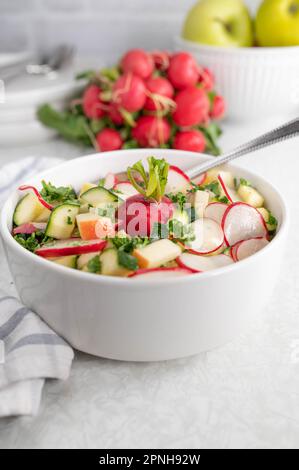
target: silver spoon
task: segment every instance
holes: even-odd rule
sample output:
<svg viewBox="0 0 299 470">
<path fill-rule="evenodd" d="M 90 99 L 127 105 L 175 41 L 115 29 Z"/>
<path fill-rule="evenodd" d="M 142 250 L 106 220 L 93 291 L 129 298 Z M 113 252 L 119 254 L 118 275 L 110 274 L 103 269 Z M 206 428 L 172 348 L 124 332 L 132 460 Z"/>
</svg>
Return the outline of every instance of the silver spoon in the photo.
<svg viewBox="0 0 299 470">
<path fill-rule="evenodd" d="M 266 147 L 280 142 L 297 136 L 299 135 L 299 118 L 294 120 L 262 135 L 238 147 L 234 150 L 221 156 L 195 166 L 186 171 L 186 173 L 190 178 L 194 178 L 215 167 L 219 166 L 244 155 L 248 154 Z"/>
</svg>

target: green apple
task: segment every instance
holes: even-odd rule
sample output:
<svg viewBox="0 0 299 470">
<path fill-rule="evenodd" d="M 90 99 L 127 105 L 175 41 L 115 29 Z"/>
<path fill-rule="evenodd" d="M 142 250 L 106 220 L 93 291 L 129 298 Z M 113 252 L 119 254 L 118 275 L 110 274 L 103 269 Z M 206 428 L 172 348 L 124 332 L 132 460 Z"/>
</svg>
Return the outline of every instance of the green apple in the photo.
<svg viewBox="0 0 299 470">
<path fill-rule="evenodd" d="M 183 38 L 187 40 L 210 45 L 228 47 L 249 47 L 253 45 L 253 24 L 251 20 L 249 12 L 242 0 L 200 0 L 189 12 L 185 21 L 182 34 Z"/>
<path fill-rule="evenodd" d="M 299 0 L 264 0 L 258 11 L 256 19 L 256 34 L 258 45 L 266 47 L 283 46 L 290 46 L 299 45 Z"/>
</svg>

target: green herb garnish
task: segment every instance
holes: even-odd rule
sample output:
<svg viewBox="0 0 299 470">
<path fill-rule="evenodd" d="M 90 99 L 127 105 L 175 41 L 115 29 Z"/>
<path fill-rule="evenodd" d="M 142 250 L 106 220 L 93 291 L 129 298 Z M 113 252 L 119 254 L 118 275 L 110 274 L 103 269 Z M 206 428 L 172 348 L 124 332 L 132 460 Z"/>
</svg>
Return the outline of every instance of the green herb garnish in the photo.
<svg viewBox="0 0 299 470">
<path fill-rule="evenodd" d="M 68 203 L 66 202 L 74 203 L 78 203 L 77 195 L 71 186 L 63 187 L 56 187 L 49 182 L 47 184 L 43 179 L 42 184 L 43 187 L 40 193 L 45 200 L 50 203 L 56 202 L 57 203 Z"/>
<path fill-rule="evenodd" d="M 141 161 L 139 161 L 132 166 L 128 168 L 127 173 L 129 179 L 132 184 L 137 191 L 145 197 L 148 198 L 154 199 L 158 202 L 160 202 L 164 194 L 165 189 L 167 182 L 168 173 L 169 165 L 164 159 L 157 159 L 154 157 L 149 157 L 147 160 L 149 169 L 147 173 Z M 142 180 L 142 185 L 136 178 L 136 172 Z"/>
<path fill-rule="evenodd" d="M 99 255 L 97 255 L 88 261 L 87 266 L 88 271 L 92 273 L 100 273 L 101 271 L 101 263 Z"/>
</svg>

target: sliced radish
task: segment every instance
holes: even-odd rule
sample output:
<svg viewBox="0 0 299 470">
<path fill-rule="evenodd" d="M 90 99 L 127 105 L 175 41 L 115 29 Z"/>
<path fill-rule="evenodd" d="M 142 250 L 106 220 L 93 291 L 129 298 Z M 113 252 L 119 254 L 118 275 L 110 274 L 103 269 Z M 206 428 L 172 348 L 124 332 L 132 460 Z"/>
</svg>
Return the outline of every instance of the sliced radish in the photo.
<svg viewBox="0 0 299 470">
<path fill-rule="evenodd" d="M 169 193 L 184 192 L 191 188 L 190 178 L 179 168 L 175 166 L 170 166 L 169 168 L 167 184 L 165 190 L 165 194 Z"/>
<path fill-rule="evenodd" d="M 37 223 L 31 222 L 33 223 L 25 223 L 13 229 L 13 234 L 31 234 L 37 231 L 45 231 L 47 224 L 48 223 Z"/>
<path fill-rule="evenodd" d="M 206 218 L 195 220 L 191 225 L 194 232 L 195 238 L 194 240 L 188 243 L 188 245 L 184 245 L 185 249 L 192 253 L 200 255 L 201 254 L 203 255 L 213 253 L 220 249 L 222 247 L 224 240 L 224 236 L 223 231 L 221 227 L 218 223 L 211 219 Z"/>
<path fill-rule="evenodd" d="M 268 232 L 264 219 L 258 210 L 247 204 L 242 202 L 238 202 L 228 206 L 222 220 L 222 226 L 227 246 L 232 246 L 241 241 L 259 237 L 266 237 Z"/>
<path fill-rule="evenodd" d="M 113 189 L 120 192 L 121 194 L 121 196 L 119 196 L 123 199 L 126 199 L 134 195 L 137 195 L 138 193 L 138 192 L 130 182 L 122 182 L 116 184 Z"/>
<path fill-rule="evenodd" d="M 234 263 L 231 257 L 223 254 L 212 256 L 207 257 L 205 256 L 201 256 L 189 253 L 182 253 L 176 260 L 180 267 L 190 269 L 194 272 L 203 272 L 222 267 L 227 266 Z"/>
<path fill-rule="evenodd" d="M 164 268 L 160 268 L 144 269 L 140 269 L 129 275 L 128 277 L 142 280 L 153 279 L 164 279 L 177 277 L 181 277 L 187 275 L 193 274 L 194 273 L 191 269 L 178 267 L 172 268 Z"/>
<path fill-rule="evenodd" d="M 240 242 L 236 245 L 234 246 L 236 247 L 234 251 L 236 260 L 240 261 L 254 254 L 259 251 L 267 245 L 269 244 L 269 241 L 265 238 L 252 238 L 254 239 L 245 240 Z"/>
<path fill-rule="evenodd" d="M 204 213 L 204 217 L 209 218 L 215 221 L 221 225 L 224 214 L 226 211 L 228 207 L 228 205 L 223 203 L 217 202 L 213 202 L 207 205 Z"/>
<path fill-rule="evenodd" d="M 238 242 L 238 243 L 231 247 L 230 250 L 230 254 L 231 258 L 235 261 L 233 262 L 237 262 L 238 261 L 236 257 L 236 250 L 240 242 Z"/>
<path fill-rule="evenodd" d="M 108 241 L 98 240 L 100 239 L 84 241 L 79 238 L 74 238 L 66 240 L 59 241 L 43 245 L 34 252 L 39 256 L 48 258 L 49 257 L 55 257 L 72 255 L 76 255 L 95 252 L 102 251 L 105 247 Z"/>
<path fill-rule="evenodd" d="M 107 189 L 112 189 L 116 183 L 117 182 L 116 177 L 113 173 L 108 173 L 105 178 L 103 186 Z"/>
<path fill-rule="evenodd" d="M 197 177 L 192 179 L 192 182 L 199 186 L 201 186 L 204 182 L 207 176 L 207 173 L 206 172 L 202 174 Z"/>
<path fill-rule="evenodd" d="M 225 181 L 221 173 L 221 171 L 218 176 L 218 180 L 222 188 L 224 193 L 228 200 L 232 203 L 241 201 L 241 200 L 236 191 L 228 186 L 225 182 Z"/>
<path fill-rule="evenodd" d="M 24 185 L 17 188 L 21 191 L 30 190 L 32 190 L 38 199 L 41 204 L 46 208 L 50 210 L 52 210 L 54 206 L 45 201 L 42 197 L 37 189 L 33 186 L 28 185 Z"/>
</svg>

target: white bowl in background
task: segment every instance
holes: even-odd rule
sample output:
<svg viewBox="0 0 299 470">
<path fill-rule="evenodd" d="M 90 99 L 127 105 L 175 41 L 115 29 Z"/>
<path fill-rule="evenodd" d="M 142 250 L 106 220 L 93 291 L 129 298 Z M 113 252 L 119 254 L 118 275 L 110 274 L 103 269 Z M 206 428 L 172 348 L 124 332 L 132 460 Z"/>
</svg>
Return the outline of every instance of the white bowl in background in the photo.
<svg viewBox="0 0 299 470">
<path fill-rule="evenodd" d="M 173 359 L 191 355 L 220 346 L 244 331 L 265 306 L 270 296 L 277 277 L 287 235 L 288 215 L 284 200 L 275 188 L 258 175 L 231 165 L 233 173 L 252 181 L 254 185 L 262 191 L 268 205 L 279 220 L 278 234 L 267 247 L 249 258 L 233 265 L 208 272 L 160 281 L 110 277 L 81 272 L 52 263 L 25 250 L 11 236 L 13 211 L 20 196 L 16 190 L 5 203 L 1 213 L 0 230 L 12 275 L 22 302 L 37 313 L 76 349 L 99 356 L 121 360 L 146 361 Z M 115 172 L 121 171 L 139 159 L 145 160 L 148 155 L 155 155 L 185 169 L 210 157 L 196 153 L 162 149 L 137 149 L 96 154 L 69 161 L 31 179 L 29 183 L 39 187 L 41 178 L 60 186 L 72 183 L 77 191 L 84 181 L 95 181 L 110 171 Z"/>
<path fill-rule="evenodd" d="M 264 48 L 260 47 L 242 48 L 231 48 L 211 46 L 187 41 L 180 37 L 175 37 L 175 50 L 184 50 L 193 54 L 200 65 L 210 68 L 216 77 L 216 88 L 225 98 L 228 110 L 227 115 L 233 119 L 244 120 L 257 120 L 270 116 L 299 115 L 299 46 Z"/>
</svg>

